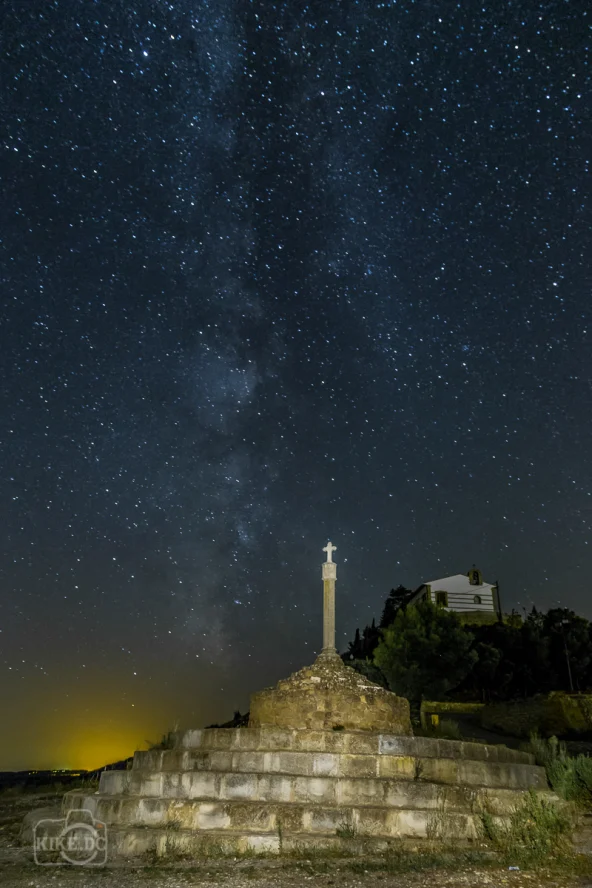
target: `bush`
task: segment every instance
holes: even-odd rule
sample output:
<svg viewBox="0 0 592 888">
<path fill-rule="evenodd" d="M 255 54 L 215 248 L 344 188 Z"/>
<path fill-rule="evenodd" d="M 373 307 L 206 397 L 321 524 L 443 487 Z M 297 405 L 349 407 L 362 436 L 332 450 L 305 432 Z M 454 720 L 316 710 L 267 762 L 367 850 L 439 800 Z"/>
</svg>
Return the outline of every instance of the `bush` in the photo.
<svg viewBox="0 0 592 888">
<path fill-rule="evenodd" d="M 565 858 L 573 854 L 570 837 L 573 827 L 572 819 L 565 808 L 544 799 L 531 790 L 525 795 L 523 800 L 505 820 L 496 819 L 486 812 L 481 815 L 483 829 L 485 836 L 503 856 L 509 864 L 525 866 L 535 866 L 547 863 L 550 857 L 556 858 Z"/>
<path fill-rule="evenodd" d="M 562 798 L 569 801 L 573 801 L 585 807 L 592 808 L 592 759 L 585 755 L 569 756 L 565 744 L 558 741 L 556 737 L 551 737 L 548 741 L 533 734 L 530 741 L 530 749 L 534 755 L 537 763 L 545 768 L 548 781 L 553 790 Z"/>
<path fill-rule="evenodd" d="M 165 734 L 163 734 L 160 742 L 146 741 L 149 751 L 170 750 L 174 748 L 175 742 L 175 731 L 170 731 Z"/>
</svg>

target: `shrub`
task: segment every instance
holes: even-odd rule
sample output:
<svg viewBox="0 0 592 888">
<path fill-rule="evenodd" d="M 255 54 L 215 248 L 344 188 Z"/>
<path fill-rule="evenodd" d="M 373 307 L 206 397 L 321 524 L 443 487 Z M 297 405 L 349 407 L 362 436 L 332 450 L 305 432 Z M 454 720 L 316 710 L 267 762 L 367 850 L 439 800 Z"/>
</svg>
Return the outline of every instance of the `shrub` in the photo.
<svg viewBox="0 0 592 888">
<path fill-rule="evenodd" d="M 149 751 L 170 750 L 174 748 L 175 742 L 175 731 L 170 731 L 165 734 L 163 734 L 160 742 L 146 741 Z"/>
<path fill-rule="evenodd" d="M 585 755 L 569 756 L 565 744 L 558 741 L 556 737 L 551 737 L 548 741 L 533 734 L 530 741 L 530 749 L 534 755 L 537 763 L 545 768 L 548 781 L 553 790 L 563 799 L 576 802 L 585 807 L 592 807 L 592 759 Z"/>
<path fill-rule="evenodd" d="M 504 820 L 496 819 L 486 812 L 480 814 L 485 838 L 490 841 L 509 863 L 524 866 L 543 865 L 550 857 L 559 858 L 571 857 L 572 851 L 570 837 L 573 827 L 572 819 L 565 808 L 544 799 L 531 790 L 525 795 L 521 804 L 515 807 L 509 817 Z"/>
</svg>

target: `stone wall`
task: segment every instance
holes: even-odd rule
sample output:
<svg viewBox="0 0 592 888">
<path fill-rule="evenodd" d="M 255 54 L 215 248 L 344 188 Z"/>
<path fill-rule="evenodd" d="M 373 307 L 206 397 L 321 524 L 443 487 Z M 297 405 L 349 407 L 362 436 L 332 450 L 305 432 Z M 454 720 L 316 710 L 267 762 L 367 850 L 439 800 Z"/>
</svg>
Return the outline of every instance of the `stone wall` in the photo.
<svg viewBox="0 0 592 888">
<path fill-rule="evenodd" d="M 264 726 L 284 727 L 299 730 L 336 730 L 371 731 L 405 735 L 412 734 L 409 704 L 407 700 L 390 692 L 361 675 L 345 664 L 337 654 L 321 654 L 312 666 L 303 668 L 288 678 L 279 682 L 275 688 L 269 688 L 251 695 L 249 726 L 253 728 Z"/>
<path fill-rule="evenodd" d="M 481 711 L 481 725 L 485 728 L 526 738 L 534 731 L 543 736 L 574 734 L 592 732 L 592 696 L 579 694 L 572 695 L 556 692 L 545 696 L 541 695 L 521 701 L 506 703 L 487 704 Z"/>
<path fill-rule="evenodd" d="M 435 714 L 445 718 L 448 717 L 453 719 L 454 715 L 467 717 L 479 724 L 481 711 L 485 705 L 481 703 L 466 703 L 450 701 L 422 701 L 420 709 L 420 721 L 423 728 L 429 727 L 430 721 L 430 715 Z"/>
</svg>

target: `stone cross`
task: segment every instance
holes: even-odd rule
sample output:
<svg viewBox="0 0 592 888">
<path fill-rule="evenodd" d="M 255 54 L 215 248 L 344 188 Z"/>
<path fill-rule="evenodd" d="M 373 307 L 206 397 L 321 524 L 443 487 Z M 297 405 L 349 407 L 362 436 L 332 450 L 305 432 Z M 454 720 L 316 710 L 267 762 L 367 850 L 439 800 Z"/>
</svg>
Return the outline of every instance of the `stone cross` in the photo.
<svg viewBox="0 0 592 888">
<path fill-rule="evenodd" d="M 323 593 L 323 643 L 322 654 L 329 655 L 336 655 L 335 636 L 335 598 L 336 566 L 332 559 L 332 553 L 338 548 L 329 541 L 323 549 L 327 554 L 327 560 L 322 565 Z"/>
<path fill-rule="evenodd" d="M 326 561 L 330 563 L 332 562 L 332 554 L 337 548 L 336 546 L 332 545 L 333 544 L 329 541 L 327 545 L 323 549 L 323 551 L 327 553 L 327 557 Z"/>
</svg>

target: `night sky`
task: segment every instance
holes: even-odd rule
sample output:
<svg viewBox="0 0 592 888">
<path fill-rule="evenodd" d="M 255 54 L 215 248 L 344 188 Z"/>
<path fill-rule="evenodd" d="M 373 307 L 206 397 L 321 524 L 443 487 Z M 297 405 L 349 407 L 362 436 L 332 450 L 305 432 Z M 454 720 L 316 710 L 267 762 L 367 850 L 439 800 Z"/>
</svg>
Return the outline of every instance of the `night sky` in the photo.
<svg viewBox="0 0 592 888">
<path fill-rule="evenodd" d="M 466 571 L 475 562 L 488 582 L 499 580 L 503 608 L 567 606 L 590 618 L 592 459 L 590 184 L 592 141 L 588 2 L 291 2 L 116 0 L 7 0 L 2 20 L 2 125 L 0 403 L 2 538 L 0 589 L 0 768 L 96 766 L 128 754 L 176 725 L 197 727 L 247 709 L 249 694 L 311 661 L 321 648 L 321 551 L 329 536 L 336 545 L 338 646 L 377 615 L 390 588 Z"/>
</svg>

